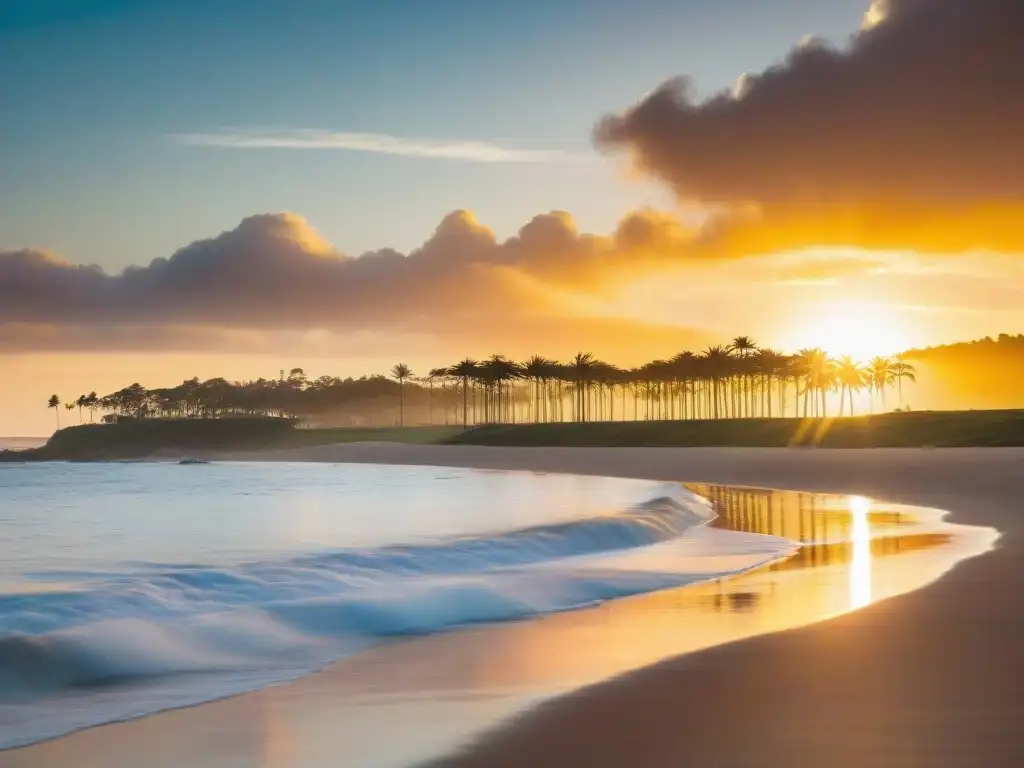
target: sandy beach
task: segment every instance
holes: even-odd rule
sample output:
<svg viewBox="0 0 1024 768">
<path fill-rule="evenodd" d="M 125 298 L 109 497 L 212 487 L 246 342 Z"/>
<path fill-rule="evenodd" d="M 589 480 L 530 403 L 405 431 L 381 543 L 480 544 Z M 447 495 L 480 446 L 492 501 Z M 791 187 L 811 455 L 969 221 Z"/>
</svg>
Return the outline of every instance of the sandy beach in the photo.
<svg viewBox="0 0 1024 768">
<path fill-rule="evenodd" d="M 1019 683 L 1020 633 L 1024 626 L 1021 564 L 1024 553 L 1024 449 L 875 450 L 699 449 L 535 449 L 351 444 L 263 454 L 214 457 L 220 459 L 418 464 L 589 474 L 864 495 L 889 501 L 951 510 L 953 522 L 996 527 L 1003 535 L 994 551 L 966 561 L 927 587 L 824 622 L 681 655 L 543 703 L 454 756 L 430 763 L 439 766 L 777 766 L 1017 766 L 1023 764 L 1024 691 Z M 356 765 L 341 758 L 304 761 L 294 742 L 331 738 L 330 701 L 333 694 L 329 672 L 280 689 L 277 696 L 293 710 L 295 725 L 257 743 L 236 736 L 259 717 L 265 701 L 259 693 L 82 732 L 55 741 L 0 754 L 0 765 L 11 768 L 63 765 L 180 765 L 182 735 L 202 725 L 224 738 L 199 742 L 186 762 L 213 766 Z M 380 682 L 391 651 L 386 647 L 374 657 L 349 664 L 349 676 Z M 443 669 L 457 635 L 423 640 L 438 651 L 434 664 Z M 410 717 L 410 728 L 431 729 Z M 403 670 L 393 669 L 397 692 Z"/>
</svg>

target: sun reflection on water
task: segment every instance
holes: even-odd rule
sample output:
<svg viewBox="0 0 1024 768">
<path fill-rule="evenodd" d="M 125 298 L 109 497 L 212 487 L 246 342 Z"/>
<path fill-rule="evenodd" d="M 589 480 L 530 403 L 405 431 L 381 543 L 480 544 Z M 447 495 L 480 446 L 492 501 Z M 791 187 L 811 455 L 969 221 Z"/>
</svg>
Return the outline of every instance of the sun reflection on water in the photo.
<svg viewBox="0 0 1024 768">
<path fill-rule="evenodd" d="M 850 496 L 849 501 L 851 520 L 850 540 L 852 547 L 849 573 L 850 595 L 850 608 L 855 609 L 863 607 L 871 603 L 872 589 L 872 541 L 869 517 L 871 502 L 868 498 L 860 496 Z"/>
</svg>

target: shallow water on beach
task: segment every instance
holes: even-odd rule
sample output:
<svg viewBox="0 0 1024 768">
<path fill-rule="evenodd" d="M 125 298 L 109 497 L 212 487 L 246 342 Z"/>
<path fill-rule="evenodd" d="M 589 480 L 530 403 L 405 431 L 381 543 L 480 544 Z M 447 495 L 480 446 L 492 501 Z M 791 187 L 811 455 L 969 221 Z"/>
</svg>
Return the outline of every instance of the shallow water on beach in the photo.
<svg viewBox="0 0 1024 768">
<path fill-rule="evenodd" d="M 302 681 L 122 726 L 116 725 L 8 754 L 12 768 L 34 768 L 73 759 L 81 766 L 111 765 L 115 756 L 145 750 L 150 768 L 183 764 L 221 765 L 215 757 L 231 757 L 230 764 L 273 767 L 354 765 L 387 768 L 409 765 L 452 750 L 547 698 L 680 654 L 739 639 L 810 623 L 924 586 L 963 559 L 989 550 L 997 535 L 993 530 L 945 523 L 940 511 L 874 502 L 866 498 L 691 485 L 692 490 L 712 500 L 718 515 L 709 530 L 744 532 L 800 542 L 802 546 L 790 556 L 738 575 L 606 602 L 584 610 L 547 615 L 527 621 L 470 627 L 451 633 L 384 645 L 350 657 Z M 176 737 L 189 732 L 187 745 Z"/>
<path fill-rule="evenodd" d="M 308 675 L 329 663 L 398 638 L 428 635 L 464 626 L 536 617 L 736 573 L 788 554 L 796 545 L 790 540 L 710 527 L 714 515 L 708 502 L 675 483 L 439 468 L 360 465 L 223 463 L 206 465 L 132 463 L 4 465 L 0 470 L 0 748 L 20 745 L 85 728 L 208 701 Z"/>
</svg>

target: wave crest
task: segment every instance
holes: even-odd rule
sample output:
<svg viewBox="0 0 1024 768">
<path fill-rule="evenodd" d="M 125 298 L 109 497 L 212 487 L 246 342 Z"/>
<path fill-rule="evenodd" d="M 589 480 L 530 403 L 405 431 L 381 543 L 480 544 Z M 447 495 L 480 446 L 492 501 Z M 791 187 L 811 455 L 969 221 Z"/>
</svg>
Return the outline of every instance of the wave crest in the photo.
<svg viewBox="0 0 1024 768">
<path fill-rule="evenodd" d="M 224 568 L 191 565 L 151 567 L 129 575 L 99 574 L 81 590 L 0 596 L 0 700 L 28 702 L 64 690 L 180 676 L 203 680 L 149 704 L 147 711 L 201 701 L 301 675 L 385 637 L 431 633 L 471 623 L 515 620 L 722 576 L 783 556 L 796 545 L 786 539 L 706 529 L 714 514 L 708 503 L 678 486 L 665 486 L 656 498 L 619 512 L 567 523 L 400 546 L 344 550 Z M 118 718 L 118 711 L 96 712 L 94 724 Z M 38 710 L 25 706 L 26 717 L 38 717 Z M 131 713 L 140 713 L 140 703 L 133 699 Z"/>
</svg>

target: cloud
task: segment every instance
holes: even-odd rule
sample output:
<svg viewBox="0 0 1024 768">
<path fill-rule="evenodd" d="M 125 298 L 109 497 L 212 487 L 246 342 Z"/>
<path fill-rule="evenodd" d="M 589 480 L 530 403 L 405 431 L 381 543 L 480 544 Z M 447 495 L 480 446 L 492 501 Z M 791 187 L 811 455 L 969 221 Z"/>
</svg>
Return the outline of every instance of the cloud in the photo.
<svg viewBox="0 0 1024 768">
<path fill-rule="evenodd" d="M 542 338 L 546 355 L 597 340 L 608 346 L 664 354 L 667 339 L 688 337 L 679 326 L 609 317 L 624 286 L 647 274 L 691 272 L 749 257 L 728 279 L 748 284 L 757 281 L 794 282 L 845 280 L 883 266 L 878 259 L 825 250 L 801 251 L 803 229 L 753 213 L 732 213 L 693 229 L 669 213 L 647 209 L 629 212 L 609 235 L 581 233 L 569 213 L 554 211 L 533 217 L 512 237 L 501 241 L 468 210 L 449 212 L 422 245 L 406 254 L 386 248 L 351 257 L 335 249 L 301 216 L 290 212 L 247 217 L 234 228 L 116 274 L 39 249 L 0 250 L 0 351 L 157 348 L 265 352 L 272 348 L 318 349 L 325 353 L 409 344 L 421 349 L 445 339 L 445 345 L 471 344 L 482 355 L 489 342 L 504 352 Z M 835 220 L 820 230 L 818 241 L 840 245 L 850 228 Z M 707 339 L 690 331 L 688 339 Z"/>
<path fill-rule="evenodd" d="M 564 295 L 583 290 L 593 296 L 610 274 L 650 261 L 684 257 L 693 238 L 668 216 L 650 210 L 631 213 L 609 237 L 580 233 L 568 213 L 554 212 L 533 217 L 514 237 L 501 241 L 468 211 L 454 211 L 444 218 L 423 245 L 406 255 L 386 248 L 354 257 L 338 252 L 301 216 L 291 213 L 252 215 L 233 229 L 186 246 L 169 256 L 112 275 L 95 266 L 76 265 L 50 252 L 30 249 L 0 251 L 0 349 L 11 351 L 76 347 L 125 349 L 148 344 L 158 348 L 261 348 L 267 335 L 311 347 L 321 342 L 335 350 L 355 334 L 417 338 L 417 347 L 434 338 L 456 343 L 519 345 L 539 339 L 562 350 L 600 338 L 607 344 L 627 344 L 629 337 L 643 336 L 646 345 L 686 336 L 682 328 L 623 321 L 567 311 Z M 325 331 L 318 342 L 310 332 Z"/>
<path fill-rule="evenodd" d="M 309 129 L 289 129 L 269 132 L 234 131 L 182 134 L 174 137 L 183 144 L 231 149 L 274 149 L 341 150 L 433 159 L 441 159 L 493 164 L 585 163 L 594 161 L 592 157 L 553 150 L 532 150 L 502 147 L 488 142 L 457 140 L 439 140 L 399 137 L 386 134 L 344 132 Z"/>
<path fill-rule="evenodd" d="M 719 222 L 719 244 L 743 251 L 824 243 L 951 252 L 980 249 L 1024 252 L 1024 145 L 1024 44 L 1024 4 L 1018 0 L 877 0 L 869 7 L 863 26 L 841 50 L 811 38 L 794 47 L 783 62 L 760 73 L 744 75 L 736 88 L 699 102 L 687 78 L 669 80 L 623 114 L 606 117 L 595 128 L 595 143 L 605 150 L 628 150 L 639 168 L 669 184 L 681 199 L 734 210 Z"/>
</svg>

